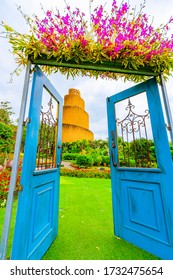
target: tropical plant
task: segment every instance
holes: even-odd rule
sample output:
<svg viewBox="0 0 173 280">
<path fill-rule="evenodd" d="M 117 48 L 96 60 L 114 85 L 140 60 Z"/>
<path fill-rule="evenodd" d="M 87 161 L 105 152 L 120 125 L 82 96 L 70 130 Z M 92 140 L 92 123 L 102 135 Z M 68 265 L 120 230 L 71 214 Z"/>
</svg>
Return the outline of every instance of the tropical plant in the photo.
<svg viewBox="0 0 173 280">
<path fill-rule="evenodd" d="M 92 63 L 97 64 L 112 63 L 113 68 L 117 64 L 126 69 L 131 69 L 150 68 L 155 72 L 159 73 L 163 72 L 165 78 L 170 75 L 173 68 L 173 35 L 169 35 L 173 18 L 171 17 L 166 24 L 162 24 L 158 28 L 154 28 L 144 10 L 146 1 L 140 5 L 138 12 L 126 2 L 122 2 L 118 7 L 116 0 L 112 0 L 112 7 L 110 12 L 105 11 L 105 8 L 101 5 L 93 9 L 90 14 L 90 21 L 85 20 L 85 14 L 76 8 L 73 12 L 68 4 L 66 8 L 65 14 L 62 15 L 58 9 L 55 11 L 51 10 L 45 11 L 43 18 L 39 18 L 36 14 L 32 19 L 21 11 L 30 28 L 30 34 L 22 34 L 16 31 L 6 23 L 2 22 L 2 26 L 6 31 L 2 31 L 2 35 L 9 39 L 11 45 L 19 67 L 27 64 L 28 59 L 35 59 L 42 58 L 44 61 L 49 60 L 60 63 L 58 67 L 43 66 L 44 71 L 50 74 L 59 70 L 62 74 L 73 75 L 71 76 L 81 75 L 116 79 L 123 76 L 127 79 L 137 81 L 147 79 L 143 76 L 129 75 L 112 73 L 109 71 L 100 72 L 93 70 L 93 71 L 84 69 L 82 70 L 77 69 L 77 65 L 81 63 Z M 76 62 L 76 67 L 72 68 L 62 68 L 61 62 Z"/>
</svg>

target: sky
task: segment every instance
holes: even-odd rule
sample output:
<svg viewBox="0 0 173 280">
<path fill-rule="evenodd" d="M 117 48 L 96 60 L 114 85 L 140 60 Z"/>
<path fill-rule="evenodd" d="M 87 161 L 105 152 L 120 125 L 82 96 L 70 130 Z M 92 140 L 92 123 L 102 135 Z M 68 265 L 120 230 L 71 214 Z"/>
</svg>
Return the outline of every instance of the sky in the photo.
<svg viewBox="0 0 173 280">
<path fill-rule="evenodd" d="M 81 96 L 85 101 L 85 108 L 89 115 L 90 125 L 90 129 L 94 134 L 96 139 L 104 139 L 108 138 L 107 125 L 106 98 L 127 88 L 135 84 L 128 82 L 125 83 L 121 80 L 117 81 L 97 79 L 97 80 L 85 77 L 78 77 L 74 79 L 70 78 L 67 81 L 66 77 L 60 74 L 54 74 L 49 77 L 49 79 L 62 97 L 68 93 L 69 88 L 75 88 L 81 91 Z M 10 52 L 10 45 L 6 39 L 0 38 L 0 101 L 9 101 L 15 113 L 13 118 L 18 120 L 24 80 L 25 71 L 22 72 L 20 76 L 14 76 L 12 83 L 9 83 L 10 77 L 10 73 L 13 72 L 16 67 L 13 56 Z M 27 1 L 21 0 L 1 0 L 0 15 L 0 21 L 3 21 L 10 25 L 19 32 L 24 33 L 28 30 L 25 22 L 17 8 L 17 6 L 21 6 L 24 13 L 32 16 L 33 14 L 42 15 L 40 3 L 44 8 L 46 10 L 57 7 L 61 11 L 63 11 L 65 6 L 64 0 L 31 0 Z M 173 0 L 146 0 L 146 5 L 145 12 L 149 15 L 154 18 L 154 23 L 155 27 L 159 26 L 162 23 L 166 23 L 173 14 Z M 67 0 L 66 2 L 73 8 L 77 7 L 89 15 L 89 0 Z M 171 76 L 166 84 L 168 95 L 170 102 L 171 111 L 173 112 L 173 79 Z M 112 3 L 112 0 L 93 0 L 93 6 L 106 3 L 107 7 Z M 130 5 L 133 6 L 139 7 L 141 1 L 135 0 L 129 0 Z M 142 106 L 143 102 L 142 99 L 138 101 L 138 106 Z M 172 34 L 173 32 L 173 25 L 172 27 Z"/>
</svg>

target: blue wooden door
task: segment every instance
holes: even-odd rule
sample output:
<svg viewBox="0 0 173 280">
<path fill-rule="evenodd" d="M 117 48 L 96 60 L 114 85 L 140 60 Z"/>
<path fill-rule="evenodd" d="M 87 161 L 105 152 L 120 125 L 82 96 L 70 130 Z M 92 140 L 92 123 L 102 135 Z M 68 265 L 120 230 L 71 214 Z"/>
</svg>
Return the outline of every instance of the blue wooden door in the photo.
<svg viewBox="0 0 173 280">
<path fill-rule="evenodd" d="M 115 235 L 130 242 L 163 259 L 173 259 L 173 165 L 161 104 L 157 82 L 155 77 L 147 81 L 107 98 L 108 125 L 111 162 L 111 173 L 114 223 L 114 231 Z M 140 104 L 140 112 L 135 113 L 135 100 Z M 125 117 L 123 114 L 124 107 L 120 106 L 126 102 L 125 113 Z M 146 124 L 149 119 L 150 124 Z M 145 102 L 142 100 L 145 96 Z M 148 108 L 145 107 L 147 103 Z"/>
<path fill-rule="evenodd" d="M 18 204 L 11 259 L 40 259 L 49 247 L 57 235 L 58 227 L 58 207 L 59 195 L 60 173 L 61 151 L 62 114 L 62 98 L 37 66 L 36 68 L 33 77 L 29 113 L 27 120 L 27 128 L 21 179 L 22 190 L 19 195 Z"/>
</svg>

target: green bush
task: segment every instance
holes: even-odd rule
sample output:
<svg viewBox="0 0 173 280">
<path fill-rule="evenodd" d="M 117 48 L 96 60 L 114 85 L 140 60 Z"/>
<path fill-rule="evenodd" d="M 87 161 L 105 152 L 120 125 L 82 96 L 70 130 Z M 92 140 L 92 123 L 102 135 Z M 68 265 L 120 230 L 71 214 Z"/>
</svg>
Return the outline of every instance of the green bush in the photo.
<svg viewBox="0 0 173 280">
<path fill-rule="evenodd" d="M 94 162 L 93 158 L 91 156 L 87 155 L 81 155 L 79 154 L 76 159 L 76 163 L 78 166 L 82 166 L 89 167 L 93 166 Z"/>
<path fill-rule="evenodd" d="M 110 166 L 110 157 L 108 156 L 102 156 L 102 165 Z"/>
<path fill-rule="evenodd" d="M 96 166 L 100 166 L 102 163 L 102 157 L 100 155 L 96 154 L 92 155 L 94 161 L 93 165 Z"/>
<path fill-rule="evenodd" d="M 13 152 L 15 139 L 15 134 L 14 130 L 11 126 L 0 122 L 0 152 L 3 153 L 1 152 L 9 153 Z"/>
<path fill-rule="evenodd" d="M 62 159 L 65 160 L 75 160 L 78 155 L 77 153 L 65 153 L 63 154 L 62 155 Z"/>
</svg>

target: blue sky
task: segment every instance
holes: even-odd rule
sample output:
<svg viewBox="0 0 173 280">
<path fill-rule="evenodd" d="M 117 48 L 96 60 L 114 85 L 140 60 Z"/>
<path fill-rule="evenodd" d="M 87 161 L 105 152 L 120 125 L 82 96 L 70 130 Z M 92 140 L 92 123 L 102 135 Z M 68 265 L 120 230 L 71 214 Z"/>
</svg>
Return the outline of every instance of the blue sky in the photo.
<svg viewBox="0 0 173 280">
<path fill-rule="evenodd" d="M 67 81 L 66 77 L 59 74 L 49 76 L 50 80 L 62 96 L 68 93 L 68 88 L 76 88 L 80 90 L 82 98 L 84 98 L 86 106 L 86 110 L 89 114 L 90 118 L 90 129 L 95 135 L 95 139 L 107 139 L 107 124 L 106 101 L 106 97 L 110 96 L 133 85 L 132 83 L 119 81 L 108 81 L 99 79 L 96 81 L 95 79 L 83 78 L 79 77 L 74 79 L 70 78 Z M 16 67 L 13 56 L 9 51 L 10 50 L 10 46 L 7 40 L 0 38 L 0 101 L 10 101 L 15 115 L 14 117 L 16 120 L 19 116 L 19 112 L 22 92 L 24 79 L 24 70 L 19 77 L 14 76 L 13 83 L 9 83 L 10 74 Z M 20 0 L 1 0 L 0 20 L 3 21 L 12 26 L 17 30 L 23 33 L 27 31 L 27 27 L 23 18 L 17 9 L 16 5 L 22 7 L 23 12 L 31 16 L 34 14 L 41 15 L 40 3 L 42 4 L 45 10 L 48 9 L 57 7 L 58 9 L 63 11 L 65 5 L 63 0 L 39 0 L 41 1 L 33 0 L 28 1 Z M 162 23 L 166 23 L 173 13 L 173 0 L 169 0 L 165 1 L 161 0 L 147 0 L 145 10 L 147 14 L 151 15 L 151 20 L 154 16 L 154 25 L 158 26 Z M 89 0 L 69 0 L 68 2 L 71 7 L 78 7 L 87 14 L 89 14 Z M 167 83 L 168 94 L 172 112 L 173 110 L 173 78 L 171 77 Z M 94 0 L 94 5 L 107 3 L 108 8 L 112 1 L 104 1 Z M 135 6 L 139 7 L 141 1 L 135 0 L 129 0 L 131 6 Z M 173 32 L 173 25 L 172 27 L 172 34 Z M 141 101 L 141 107 L 142 105 L 142 99 Z"/>
</svg>

